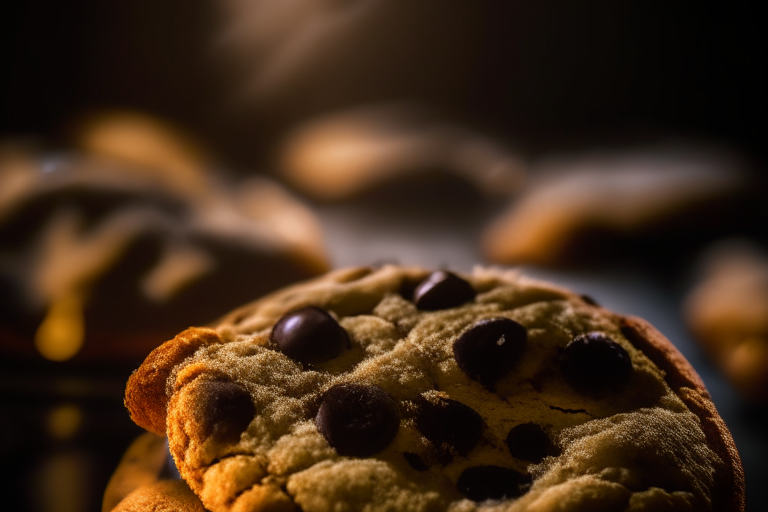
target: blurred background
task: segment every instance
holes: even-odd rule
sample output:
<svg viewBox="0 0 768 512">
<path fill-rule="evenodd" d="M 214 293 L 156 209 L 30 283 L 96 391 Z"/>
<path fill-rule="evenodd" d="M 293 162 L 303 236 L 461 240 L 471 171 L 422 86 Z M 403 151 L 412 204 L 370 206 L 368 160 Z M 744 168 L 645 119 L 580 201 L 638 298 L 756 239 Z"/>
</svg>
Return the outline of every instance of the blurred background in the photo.
<svg viewBox="0 0 768 512">
<path fill-rule="evenodd" d="M 235 306 L 284 285 L 335 267 L 393 262 L 468 271 L 476 264 L 519 265 L 523 272 L 571 287 L 613 310 L 645 317 L 667 335 L 700 372 L 736 441 L 746 469 L 748 511 L 767 507 L 768 447 L 768 287 L 766 179 L 766 19 L 757 3 L 499 1 L 487 0 L 200 0 L 149 2 L 25 0 L 0 4 L 0 415 L 0 455 L 8 468 L 0 486 L 10 509 L 40 512 L 99 511 L 104 487 L 130 441 L 140 433 L 121 405 L 125 380 L 151 349 L 186 327 L 208 323 Z"/>
</svg>

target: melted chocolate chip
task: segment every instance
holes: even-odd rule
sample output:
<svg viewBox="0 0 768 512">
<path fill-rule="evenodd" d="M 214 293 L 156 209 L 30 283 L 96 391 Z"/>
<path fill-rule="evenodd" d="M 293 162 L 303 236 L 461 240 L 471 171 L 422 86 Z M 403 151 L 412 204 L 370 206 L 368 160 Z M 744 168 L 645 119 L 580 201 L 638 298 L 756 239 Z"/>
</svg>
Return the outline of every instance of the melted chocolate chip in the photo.
<svg viewBox="0 0 768 512">
<path fill-rule="evenodd" d="M 456 452 L 461 455 L 465 455 L 476 445 L 480 438 L 483 426 L 483 421 L 480 415 L 469 407 L 455 400 L 440 397 L 437 401 L 422 399 L 417 401 L 418 411 L 416 418 L 416 425 L 420 432 L 444 453 Z"/>
<path fill-rule="evenodd" d="M 410 466 L 414 469 L 418 471 L 425 471 L 429 469 L 426 464 L 418 454 L 409 452 L 404 452 L 403 455 L 406 460 Z"/>
<path fill-rule="evenodd" d="M 203 430 L 205 436 L 212 436 L 223 441 L 236 441 L 240 435 L 248 426 L 256 414 L 255 408 L 250 395 L 245 388 L 238 384 L 230 381 L 217 381 L 211 380 L 200 384 L 200 390 L 205 398 L 202 402 L 202 408 L 196 418 Z"/>
<path fill-rule="evenodd" d="M 346 332 L 330 314 L 318 307 L 306 307 L 288 313 L 281 318 L 275 325 L 272 330 L 270 339 L 278 348 L 282 352 L 293 359 L 306 364 L 326 361 L 338 355 L 346 348 L 350 346 L 349 338 Z"/>
<path fill-rule="evenodd" d="M 575 388 L 583 392 L 593 392 L 610 389 L 624 385 L 630 379 L 632 371 L 632 363 L 629 355 L 623 347 L 604 334 L 596 332 L 576 336 L 565 348 L 561 360 L 561 368 L 568 382 Z"/>
<path fill-rule="evenodd" d="M 316 419 L 317 428 L 330 445 L 341 455 L 347 456 L 366 457 L 382 450 L 390 443 L 395 436 L 399 427 L 400 415 L 396 401 L 379 387 L 354 384 L 340 384 L 329 389 L 324 395 Z"/>
<path fill-rule="evenodd" d="M 525 492 L 525 487 L 529 482 L 531 478 L 512 469 L 496 466 L 477 466 L 468 468 L 462 472 L 457 482 L 457 489 L 468 498 L 477 502 L 491 499 L 495 500 L 517 498 Z"/>
<path fill-rule="evenodd" d="M 492 387 L 497 380 L 511 370 L 524 346 L 527 338 L 527 333 L 524 327 L 511 319 L 503 318 L 494 318 L 480 321 L 474 324 L 458 338 L 453 345 L 454 356 L 459 367 L 472 378 L 479 381 L 488 387 Z"/>
<path fill-rule="evenodd" d="M 468 282 L 464 280 L 452 273 L 444 271 L 436 271 L 418 285 L 413 294 L 413 301 L 419 310 L 431 311 L 450 308 L 458 306 L 475 299 L 476 293 Z"/>
<path fill-rule="evenodd" d="M 545 456 L 557 454 L 557 449 L 540 426 L 534 423 L 525 423 L 516 426 L 511 429 L 506 439 L 507 444 L 510 452 L 513 457 L 536 463 L 541 461 Z"/>
</svg>

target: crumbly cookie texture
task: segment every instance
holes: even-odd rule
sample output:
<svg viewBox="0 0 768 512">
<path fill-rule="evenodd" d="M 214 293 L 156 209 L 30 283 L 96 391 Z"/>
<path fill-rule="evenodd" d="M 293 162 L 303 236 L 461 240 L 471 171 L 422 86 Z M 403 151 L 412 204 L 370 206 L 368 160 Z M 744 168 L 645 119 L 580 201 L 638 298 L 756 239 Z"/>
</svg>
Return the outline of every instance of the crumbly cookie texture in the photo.
<svg viewBox="0 0 768 512">
<path fill-rule="evenodd" d="M 392 512 L 723 510 L 743 510 L 743 472 L 732 440 L 696 373 L 666 339 L 642 320 L 618 316 L 571 292 L 509 272 L 478 268 L 470 275 L 386 266 L 342 270 L 273 294 L 229 314 L 213 328 L 191 328 L 157 349 L 129 380 L 125 401 L 136 423 L 159 434 L 167 433 L 170 449 L 183 478 L 210 511 Z"/>
</svg>

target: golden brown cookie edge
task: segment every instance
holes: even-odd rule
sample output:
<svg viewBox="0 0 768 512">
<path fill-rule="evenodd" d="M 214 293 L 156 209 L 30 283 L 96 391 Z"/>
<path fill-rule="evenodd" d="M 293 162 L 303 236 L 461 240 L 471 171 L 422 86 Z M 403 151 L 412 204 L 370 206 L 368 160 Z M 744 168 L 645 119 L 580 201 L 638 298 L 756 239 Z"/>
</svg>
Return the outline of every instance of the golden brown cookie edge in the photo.
<svg viewBox="0 0 768 512">
<path fill-rule="evenodd" d="M 745 477 L 740 457 L 732 436 L 725 423 L 720 416 L 700 376 L 680 352 L 667 338 L 648 322 L 638 317 L 626 316 L 621 317 L 622 332 L 633 345 L 640 350 L 665 372 L 665 380 L 691 411 L 698 416 L 709 447 L 722 459 L 725 469 L 715 476 L 716 487 L 713 492 L 713 510 L 728 512 L 743 512 L 745 508 Z"/>
<path fill-rule="evenodd" d="M 141 365 L 128 379 L 124 403 L 129 412 L 131 419 L 138 425 L 158 435 L 164 436 L 166 431 L 166 419 L 168 398 L 166 394 L 166 382 L 175 366 L 191 355 L 202 346 L 221 343 L 221 339 L 215 329 L 191 327 L 153 350 Z"/>
</svg>

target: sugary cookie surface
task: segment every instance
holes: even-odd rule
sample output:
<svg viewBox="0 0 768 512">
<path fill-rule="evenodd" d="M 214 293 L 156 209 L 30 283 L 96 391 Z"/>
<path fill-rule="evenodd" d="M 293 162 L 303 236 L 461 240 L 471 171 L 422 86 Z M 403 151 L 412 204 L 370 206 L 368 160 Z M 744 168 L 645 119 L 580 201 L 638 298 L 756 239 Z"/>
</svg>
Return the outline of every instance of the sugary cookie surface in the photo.
<svg viewBox="0 0 768 512">
<path fill-rule="evenodd" d="M 189 329 L 155 351 L 129 381 L 126 402 L 134 420 L 144 428 L 168 435 L 169 446 L 183 477 L 210 511 L 396 512 L 547 511 L 738 510 L 743 496 L 738 455 L 697 376 L 672 346 L 645 323 L 612 314 L 585 297 L 511 273 L 480 269 L 469 275 L 387 266 L 377 269 L 348 269 L 278 292 L 233 312 L 212 329 Z"/>
</svg>

